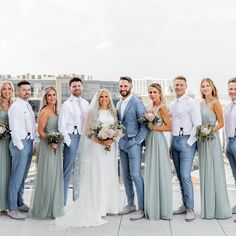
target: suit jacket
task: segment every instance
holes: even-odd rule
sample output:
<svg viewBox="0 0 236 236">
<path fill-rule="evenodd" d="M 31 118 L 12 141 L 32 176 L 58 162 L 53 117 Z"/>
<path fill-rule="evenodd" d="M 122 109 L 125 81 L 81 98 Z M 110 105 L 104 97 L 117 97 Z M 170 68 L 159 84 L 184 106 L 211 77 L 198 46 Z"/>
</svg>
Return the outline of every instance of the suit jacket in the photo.
<svg viewBox="0 0 236 236">
<path fill-rule="evenodd" d="M 124 133 L 126 134 L 120 139 L 119 144 L 120 149 L 124 150 L 130 147 L 135 144 L 136 144 L 140 145 L 144 140 L 148 132 L 147 126 L 142 124 L 137 120 L 142 116 L 143 116 L 146 111 L 146 109 L 142 101 L 138 99 L 134 94 L 130 99 L 125 109 L 123 116 L 123 118 L 121 118 L 121 101 L 119 101 L 117 105 L 118 115 L 119 120 L 121 121 L 125 128 Z"/>
</svg>

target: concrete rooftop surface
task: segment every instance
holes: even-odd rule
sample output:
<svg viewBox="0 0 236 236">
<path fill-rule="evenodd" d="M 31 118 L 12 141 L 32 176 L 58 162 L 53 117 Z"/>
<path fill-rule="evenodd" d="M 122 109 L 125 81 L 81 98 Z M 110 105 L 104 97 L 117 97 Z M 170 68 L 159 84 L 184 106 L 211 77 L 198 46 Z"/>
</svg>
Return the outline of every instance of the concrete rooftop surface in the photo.
<svg viewBox="0 0 236 236">
<path fill-rule="evenodd" d="M 105 218 L 110 222 L 104 225 L 96 227 L 68 228 L 65 230 L 58 229 L 52 224 L 53 220 L 37 220 L 27 219 L 24 221 L 20 221 L 14 220 L 5 215 L 0 215 L 0 236 L 73 236 L 77 235 L 82 236 L 126 236 L 131 235 L 140 236 L 144 235 L 149 236 L 196 236 L 194 235 L 205 236 L 211 235 L 218 236 L 236 236 L 236 223 L 234 223 L 235 215 L 230 219 L 224 220 L 204 220 L 200 218 L 200 193 L 199 184 L 194 184 L 195 207 L 196 219 L 192 222 L 185 222 L 183 215 L 174 216 L 172 221 L 166 220 L 150 221 L 146 219 L 139 220 L 134 222 L 129 220 L 131 214 L 123 216 L 110 216 Z M 173 184 L 173 207 L 174 209 L 178 208 L 181 202 L 180 190 L 179 189 L 178 184 Z M 234 187 L 228 184 L 228 189 L 231 205 L 231 206 L 236 205 L 236 191 Z M 25 200 L 29 205 L 31 193 L 31 189 L 25 189 Z M 123 186 L 121 186 L 122 197 L 124 205 L 126 204 L 126 199 Z"/>
</svg>

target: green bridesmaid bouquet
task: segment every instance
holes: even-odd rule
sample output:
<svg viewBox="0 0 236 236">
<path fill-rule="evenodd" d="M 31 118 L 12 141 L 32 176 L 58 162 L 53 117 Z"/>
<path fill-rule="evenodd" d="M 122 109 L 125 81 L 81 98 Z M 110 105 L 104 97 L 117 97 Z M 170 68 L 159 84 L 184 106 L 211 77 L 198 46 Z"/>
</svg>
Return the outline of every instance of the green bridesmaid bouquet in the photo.
<svg viewBox="0 0 236 236">
<path fill-rule="evenodd" d="M 9 127 L 5 125 L 0 123 L 0 141 L 5 139 L 6 138 L 10 136 L 10 131 Z"/>
<path fill-rule="evenodd" d="M 64 141 L 64 136 L 59 132 L 52 132 L 46 135 L 48 136 L 46 137 L 48 144 L 56 144 L 63 143 Z"/>
<path fill-rule="evenodd" d="M 213 127 L 209 124 L 204 124 L 197 127 L 196 135 L 197 139 L 203 142 L 206 141 L 213 140 L 215 138 L 214 134 L 212 130 Z"/>
</svg>

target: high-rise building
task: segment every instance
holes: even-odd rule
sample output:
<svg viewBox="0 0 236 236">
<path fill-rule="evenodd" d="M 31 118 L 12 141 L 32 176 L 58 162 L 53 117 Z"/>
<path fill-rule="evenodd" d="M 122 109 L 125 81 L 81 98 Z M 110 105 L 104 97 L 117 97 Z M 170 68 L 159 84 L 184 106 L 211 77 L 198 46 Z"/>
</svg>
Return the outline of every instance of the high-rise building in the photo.
<svg viewBox="0 0 236 236">
<path fill-rule="evenodd" d="M 133 89 L 134 93 L 141 97 L 143 96 L 147 96 L 148 94 L 148 88 L 150 84 L 154 83 L 158 83 L 161 85 L 164 96 L 165 95 L 172 93 L 172 85 L 173 81 L 171 80 L 164 79 L 160 79 L 149 77 L 143 77 L 145 78 L 141 78 L 133 79 Z"/>
</svg>

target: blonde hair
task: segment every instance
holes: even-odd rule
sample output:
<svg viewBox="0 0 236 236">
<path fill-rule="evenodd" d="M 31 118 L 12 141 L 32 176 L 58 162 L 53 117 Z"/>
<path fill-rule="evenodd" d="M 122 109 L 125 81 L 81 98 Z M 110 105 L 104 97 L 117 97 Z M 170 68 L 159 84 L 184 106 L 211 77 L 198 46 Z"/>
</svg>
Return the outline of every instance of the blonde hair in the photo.
<svg viewBox="0 0 236 236">
<path fill-rule="evenodd" d="M 100 106 L 99 102 L 99 98 L 102 93 L 105 92 L 108 94 L 109 100 L 108 108 L 114 117 L 116 117 L 117 112 L 116 111 L 111 95 L 110 91 L 107 89 L 103 88 L 99 90 L 97 94 L 98 105 Z"/>
<path fill-rule="evenodd" d="M 53 90 L 56 94 L 57 96 L 57 92 L 55 88 L 56 87 L 48 86 L 50 87 L 46 87 L 43 89 L 43 93 L 41 103 L 39 112 L 40 112 L 48 105 L 47 100 L 47 95 L 50 90 Z M 55 114 L 58 115 L 58 101 L 56 101 L 54 109 Z"/>
<path fill-rule="evenodd" d="M 205 98 L 205 96 L 201 90 L 202 84 L 205 82 L 209 83 L 209 84 L 212 89 L 212 94 L 211 94 L 213 98 L 219 99 L 218 98 L 218 93 L 213 81 L 209 78 L 206 78 L 202 79 L 200 86 L 200 90 L 201 96 L 204 100 Z"/>
<path fill-rule="evenodd" d="M 9 99 L 8 103 L 10 106 L 13 102 L 14 94 L 14 86 L 12 82 L 10 81 L 2 81 L 2 83 L 0 85 L 0 104 L 2 103 L 4 98 L 3 98 L 2 94 L 2 90 L 5 85 L 10 85 L 10 86 L 12 89 L 12 95 Z"/>
<path fill-rule="evenodd" d="M 161 85 L 157 83 L 153 83 L 149 85 L 149 88 L 152 87 L 157 89 L 160 95 L 160 102 L 165 104 L 165 101 L 162 90 Z"/>
</svg>

